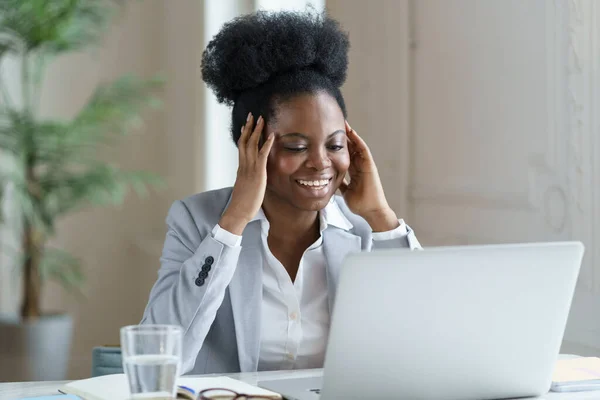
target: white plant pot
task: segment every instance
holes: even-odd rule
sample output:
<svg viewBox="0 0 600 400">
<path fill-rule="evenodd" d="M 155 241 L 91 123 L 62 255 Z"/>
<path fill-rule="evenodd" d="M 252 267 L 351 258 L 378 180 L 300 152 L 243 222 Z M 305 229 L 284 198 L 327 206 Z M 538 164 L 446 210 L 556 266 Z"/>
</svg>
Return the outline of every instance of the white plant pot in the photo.
<svg viewBox="0 0 600 400">
<path fill-rule="evenodd" d="M 46 315 L 39 318 L 26 321 L 22 321 L 15 319 L 0 318 L 0 382 L 65 380 L 69 362 L 73 324 L 72 319 L 68 314 Z"/>
</svg>

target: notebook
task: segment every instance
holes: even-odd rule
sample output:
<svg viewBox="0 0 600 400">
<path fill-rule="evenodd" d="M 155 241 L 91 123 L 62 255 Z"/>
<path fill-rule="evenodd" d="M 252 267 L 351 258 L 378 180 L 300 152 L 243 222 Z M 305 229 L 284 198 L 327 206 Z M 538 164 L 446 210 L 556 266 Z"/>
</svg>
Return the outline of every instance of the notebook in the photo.
<svg viewBox="0 0 600 400">
<path fill-rule="evenodd" d="M 128 400 L 130 396 L 128 381 L 125 374 L 113 374 L 70 382 L 59 389 L 62 393 L 78 396 L 87 400 Z M 226 377 L 181 377 L 177 380 L 178 390 L 178 394 L 177 398 L 181 398 L 189 400 L 196 400 L 200 391 L 209 388 L 226 388 L 241 394 L 242 393 L 249 395 L 259 396 L 267 396 L 273 399 L 282 399 L 281 395 L 249 384 L 241 381 Z"/>
<path fill-rule="evenodd" d="M 557 361 L 552 380 L 551 391 L 560 392 L 589 391 L 587 390 L 600 390 L 600 358 L 596 357 L 581 357 L 579 358 L 567 359 Z"/>
</svg>

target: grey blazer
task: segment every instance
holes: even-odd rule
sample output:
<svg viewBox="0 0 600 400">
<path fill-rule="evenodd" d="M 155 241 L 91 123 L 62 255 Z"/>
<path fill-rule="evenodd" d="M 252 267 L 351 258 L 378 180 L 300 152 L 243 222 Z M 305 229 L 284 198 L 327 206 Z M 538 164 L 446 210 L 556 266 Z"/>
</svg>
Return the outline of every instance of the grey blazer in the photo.
<svg viewBox="0 0 600 400">
<path fill-rule="evenodd" d="M 157 282 L 153 285 L 141 324 L 175 324 L 184 328 L 182 372 L 195 374 L 239 372 L 252 372 L 257 370 L 260 346 L 263 257 L 261 247 L 261 230 L 259 221 L 250 222 L 242 233 L 242 245 L 236 248 L 228 247 L 213 238 L 211 231 L 218 223 L 230 200 L 232 187 L 197 194 L 173 203 L 166 219 L 168 227 Z M 364 219 L 350 212 L 342 198 L 337 195 L 334 200 L 353 227 L 348 231 L 329 225 L 323 233 L 324 252 L 327 262 L 327 281 L 330 312 L 333 307 L 341 264 L 345 256 L 352 252 L 369 251 L 373 248 L 386 248 L 405 247 L 413 249 L 421 247 L 412 231 L 408 228 L 408 236 L 398 239 L 373 242 L 370 227 Z"/>
</svg>

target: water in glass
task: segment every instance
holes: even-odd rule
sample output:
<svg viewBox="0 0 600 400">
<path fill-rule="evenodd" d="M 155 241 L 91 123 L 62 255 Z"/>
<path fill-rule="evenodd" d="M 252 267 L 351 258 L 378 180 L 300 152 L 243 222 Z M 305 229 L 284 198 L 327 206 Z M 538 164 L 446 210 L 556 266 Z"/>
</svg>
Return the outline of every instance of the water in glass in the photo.
<svg viewBox="0 0 600 400">
<path fill-rule="evenodd" d="M 176 380 L 178 375 L 178 370 L 179 358 L 175 356 L 165 355 L 140 355 L 128 357 L 124 361 L 125 372 L 129 378 L 129 383 L 132 399 L 146 398 L 172 398 Z"/>
</svg>

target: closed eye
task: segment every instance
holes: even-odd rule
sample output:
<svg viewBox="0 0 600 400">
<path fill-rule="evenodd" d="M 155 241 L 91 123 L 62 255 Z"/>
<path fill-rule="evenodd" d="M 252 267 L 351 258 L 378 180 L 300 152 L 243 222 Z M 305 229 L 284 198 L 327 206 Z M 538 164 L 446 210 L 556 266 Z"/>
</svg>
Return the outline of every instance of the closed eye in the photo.
<svg viewBox="0 0 600 400">
<path fill-rule="evenodd" d="M 345 146 L 337 145 L 331 145 L 333 146 L 328 146 L 328 149 L 334 151 L 339 151 L 343 149 L 344 147 Z"/>
<path fill-rule="evenodd" d="M 306 150 L 308 148 L 304 147 L 285 147 L 285 150 L 292 152 L 301 152 Z"/>
</svg>

